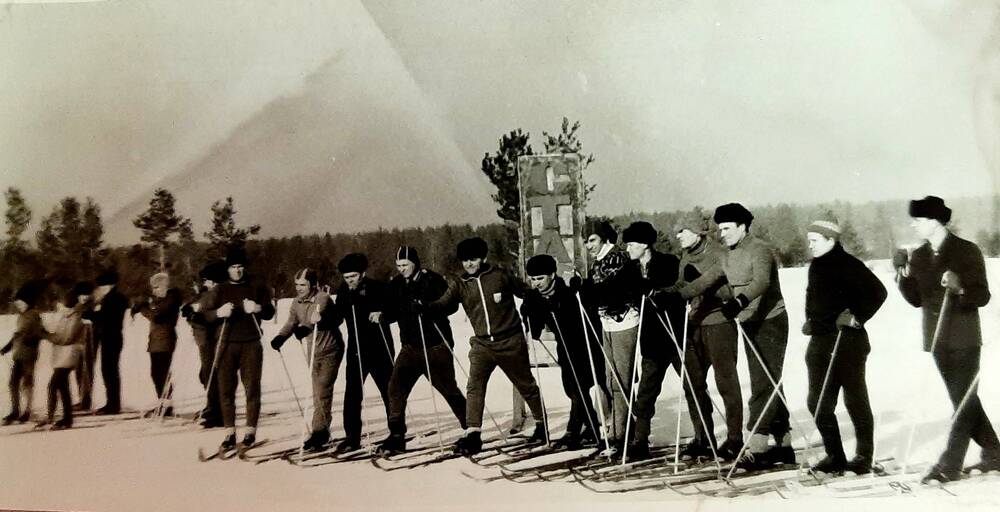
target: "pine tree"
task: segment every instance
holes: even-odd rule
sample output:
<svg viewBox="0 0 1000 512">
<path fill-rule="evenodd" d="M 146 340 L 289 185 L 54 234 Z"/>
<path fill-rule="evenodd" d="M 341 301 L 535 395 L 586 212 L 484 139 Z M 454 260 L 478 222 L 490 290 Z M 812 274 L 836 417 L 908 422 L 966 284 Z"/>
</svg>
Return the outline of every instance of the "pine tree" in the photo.
<svg viewBox="0 0 1000 512">
<path fill-rule="evenodd" d="M 161 271 L 166 270 L 166 250 L 172 236 L 178 237 L 182 234 L 191 234 L 190 220 L 178 215 L 175 209 L 175 200 L 173 195 L 165 189 L 160 188 L 155 190 L 148 209 L 133 220 L 133 224 L 142 231 L 141 241 L 156 247 L 159 252 L 159 266 Z"/>
<path fill-rule="evenodd" d="M 212 253 L 216 256 L 221 257 L 230 249 L 240 249 L 244 248 L 249 237 L 259 234 L 261 227 L 255 224 L 244 228 L 237 227 L 235 220 L 236 211 L 232 197 L 228 197 L 223 201 L 215 201 L 211 207 L 212 215 L 212 230 L 204 233 L 210 244 Z"/>
<path fill-rule="evenodd" d="M 28 206 L 19 189 L 10 186 L 5 193 L 5 197 L 7 205 L 5 219 L 7 226 L 7 239 L 5 243 L 8 252 L 18 252 L 24 249 L 25 242 L 20 239 L 30 223 L 32 216 L 32 211 Z"/>
</svg>

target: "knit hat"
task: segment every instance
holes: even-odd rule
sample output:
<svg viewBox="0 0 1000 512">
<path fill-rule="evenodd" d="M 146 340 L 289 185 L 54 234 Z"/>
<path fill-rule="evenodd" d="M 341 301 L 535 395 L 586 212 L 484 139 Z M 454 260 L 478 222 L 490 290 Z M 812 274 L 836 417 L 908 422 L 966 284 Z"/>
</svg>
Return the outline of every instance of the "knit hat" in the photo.
<svg viewBox="0 0 1000 512">
<path fill-rule="evenodd" d="M 952 210 L 944 204 L 944 200 L 939 197 L 935 196 L 928 196 L 919 200 L 912 200 L 909 204 L 909 215 L 915 218 L 920 217 L 938 220 L 942 224 L 947 224 L 951 220 Z"/>
<path fill-rule="evenodd" d="M 343 257 L 339 262 L 337 266 L 338 271 L 342 274 L 354 272 L 361 273 L 366 271 L 368 266 L 368 259 L 364 254 L 356 253 L 350 253 Z"/>
<path fill-rule="evenodd" d="M 807 232 L 812 232 L 817 233 L 829 239 L 839 240 L 842 233 L 841 228 L 836 221 L 828 220 L 816 220 L 808 227 Z"/>
<path fill-rule="evenodd" d="M 150 277 L 149 282 L 150 286 L 153 287 L 160 286 L 169 287 L 169 275 L 164 272 L 159 272 Z"/>
<path fill-rule="evenodd" d="M 527 261 L 525 269 L 528 276 L 533 276 L 550 275 L 555 273 L 557 269 L 557 262 L 552 256 L 545 254 L 540 254 L 532 257 Z"/>
<path fill-rule="evenodd" d="M 119 279 L 119 275 L 113 267 L 104 271 L 97 276 L 96 280 L 96 286 L 100 286 L 113 285 L 118 283 Z"/>
<path fill-rule="evenodd" d="M 488 254 L 488 245 L 484 239 L 477 237 L 462 240 L 457 246 L 457 256 L 460 261 L 467 261 L 479 258 L 486 258 Z"/>
<path fill-rule="evenodd" d="M 635 242 L 645 244 L 650 247 L 655 244 L 657 237 L 657 231 L 650 223 L 643 221 L 639 221 L 633 223 L 624 230 L 622 238 L 623 243 Z"/>
<path fill-rule="evenodd" d="M 78 302 L 78 297 L 82 295 L 90 295 L 93 291 L 93 285 L 88 282 L 78 282 L 70 289 L 65 298 L 66 307 L 74 307 Z"/>
<path fill-rule="evenodd" d="M 694 211 L 682 215 L 676 224 L 676 232 L 678 233 L 684 230 L 688 230 L 699 235 L 704 235 L 710 232 L 711 228 L 709 219 L 700 211 Z"/>
<path fill-rule="evenodd" d="M 26 304 L 30 308 L 36 305 L 47 287 L 47 282 L 43 280 L 33 280 L 25 283 L 18 289 L 14 296 L 14 301 L 20 300 Z"/>
<path fill-rule="evenodd" d="M 225 261 L 227 267 L 235 265 L 241 265 L 245 266 L 248 264 L 248 260 L 246 252 L 242 249 L 236 248 L 228 250 Z"/>
<path fill-rule="evenodd" d="M 413 248 L 409 246 L 403 245 L 398 248 L 396 252 L 396 260 L 406 260 L 412 262 L 416 267 L 420 267 L 420 261 L 418 252 Z"/>
<path fill-rule="evenodd" d="M 202 280 L 210 280 L 216 283 L 220 283 L 224 282 L 228 279 L 227 270 L 227 265 L 222 260 L 216 260 L 205 265 L 199 272 L 199 278 Z"/>
<path fill-rule="evenodd" d="M 603 240 L 608 243 L 615 243 L 618 238 L 618 234 L 613 225 L 608 221 L 602 221 L 598 222 L 591 222 L 588 227 L 586 235 L 596 234 Z"/>
<path fill-rule="evenodd" d="M 727 203 L 716 208 L 713 219 L 716 224 L 721 224 L 725 222 L 732 222 L 738 224 L 742 224 L 748 227 L 750 226 L 754 217 L 751 212 L 742 205 L 738 203 Z"/>
</svg>

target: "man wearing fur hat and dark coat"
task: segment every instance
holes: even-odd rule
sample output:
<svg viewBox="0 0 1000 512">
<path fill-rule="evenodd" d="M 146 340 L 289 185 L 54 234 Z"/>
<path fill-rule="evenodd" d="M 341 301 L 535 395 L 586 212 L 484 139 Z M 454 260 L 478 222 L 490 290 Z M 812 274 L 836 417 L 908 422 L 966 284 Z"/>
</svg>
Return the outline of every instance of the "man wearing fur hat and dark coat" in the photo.
<svg viewBox="0 0 1000 512">
<path fill-rule="evenodd" d="M 865 378 L 865 364 L 871 347 L 864 325 L 880 308 L 887 296 L 885 288 L 873 273 L 859 260 L 846 252 L 840 242 L 841 228 L 834 220 L 825 219 L 813 222 L 808 229 L 808 244 L 813 257 L 809 267 L 806 297 L 806 319 L 802 333 L 811 337 L 806 353 L 809 387 L 808 406 L 823 440 L 827 456 L 811 469 L 828 474 L 840 474 L 848 470 L 859 475 L 871 472 L 874 447 L 873 438 L 873 420 Z M 856 433 L 856 456 L 848 462 L 845 455 L 835 410 L 841 389 L 844 393 L 844 401 Z"/>
<path fill-rule="evenodd" d="M 429 304 L 417 303 L 413 305 L 420 313 L 442 313 L 455 310 L 456 305 L 461 303 L 476 334 L 471 338 L 469 378 L 467 388 L 466 434 L 455 444 L 455 453 L 470 455 L 480 452 L 482 446 L 481 431 L 487 385 L 491 374 L 498 367 L 504 372 L 527 403 L 536 422 L 535 429 L 529 441 L 544 442 L 547 436 L 543 420 L 544 413 L 537 384 L 532 373 L 521 321 L 515 306 L 514 297 L 523 297 L 527 287 L 507 271 L 487 263 L 488 245 L 483 239 L 477 237 L 464 240 L 457 245 L 457 255 L 465 271 L 458 279 L 449 280 L 448 289 L 440 298 Z"/>
<path fill-rule="evenodd" d="M 565 435 L 553 444 L 572 450 L 597 442 L 601 424 L 594 407 L 589 391 L 595 384 L 591 367 L 595 365 L 597 375 L 603 376 L 604 366 L 598 338 L 587 335 L 585 319 L 581 315 L 581 309 L 574 293 L 557 274 L 557 262 L 552 256 L 542 254 L 531 257 L 526 264 L 526 273 L 533 288 L 526 292 L 521 309 L 522 315 L 530 325 L 532 338 L 537 340 L 543 328 L 547 328 L 554 334 L 557 343 L 556 352 L 564 391 L 572 403 Z M 595 325 L 599 320 L 595 307 L 585 305 L 584 310 Z M 597 383 L 601 392 L 606 395 L 603 381 Z"/>
<path fill-rule="evenodd" d="M 217 370 L 221 409 L 226 436 L 219 449 L 232 451 L 236 446 L 236 421 L 235 398 L 238 377 L 242 382 L 246 398 L 246 417 L 247 431 L 242 441 L 243 445 L 247 447 L 254 445 L 261 404 L 261 385 L 263 353 L 261 343 L 262 331 L 259 322 L 273 318 L 275 312 L 268 289 L 252 281 L 246 271 L 248 260 L 244 250 L 233 248 L 226 255 L 227 281 L 217 285 L 206 302 L 205 317 L 208 322 L 221 322 L 222 335 L 219 362 Z"/>
<path fill-rule="evenodd" d="M 206 405 L 200 414 L 203 428 L 221 427 L 223 423 L 219 401 L 217 368 L 213 372 L 213 368 L 217 363 L 216 351 L 218 346 L 220 322 L 209 322 L 203 313 L 207 308 L 207 304 L 215 287 L 227 279 L 225 261 L 212 261 L 199 271 L 200 284 L 197 297 L 190 303 L 182 307 L 181 312 L 191 326 L 194 339 L 199 351 L 200 366 L 198 379 L 206 390 Z"/>
<path fill-rule="evenodd" d="M 700 294 L 689 293 L 673 300 L 688 301 L 690 305 L 688 317 L 688 345 L 689 357 L 686 361 L 686 368 L 694 394 L 702 405 L 702 412 L 712 432 L 712 401 L 707 399 L 707 370 L 714 368 L 715 383 L 724 405 L 727 430 L 726 440 L 716 449 L 716 454 L 724 460 L 734 460 L 743 445 L 743 403 L 737 368 L 739 342 L 735 325 L 722 314 L 721 308 L 724 301 L 732 298 L 726 282 L 722 278 Z M 676 237 L 682 250 L 678 267 L 677 290 L 682 290 L 702 275 L 720 269 L 725 250 L 711 236 L 710 219 L 698 210 L 683 216 L 675 225 Z M 709 448 L 702 446 L 702 454 Z"/>
<path fill-rule="evenodd" d="M 610 456 L 620 455 L 628 440 L 625 435 L 630 399 L 632 395 L 632 378 L 635 361 L 636 339 L 638 334 L 640 294 L 637 284 L 641 278 L 636 265 L 629 265 L 629 256 L 615 245 L 617 233 L 607 221 L 588 228 L 586 247 L 594 259 L 587 279 L 582 281 L 578 289 L 582 300 L 596 304 L 599 314 L 603 351 L 602 355 L 606 358 L 605 375 L 606 385 L 610 395 L 606 411 L 605 433 L 611 447 Z"/>
<path fill-rule="evenodd" d="M 686 299 L 706 293 L 723 279 L 727 282 L 733 297 L 722 304 L 721 311 L 728 320 L 736 323 L 737 329 L 742 327 L 751 379 L 750 415 L 747 422 L 751 437 L 747 444 L 747 451 L 737 463 L 738 467 L 751 470 L 769 468 L 776 464 L 795 464 L 795 454 L 791 444 L 789 417 L 781 385 L 776 391 L 772 380 L 780 384 L 788 336 L 788 319 L 779 282 L 777 261 L 773 248 L 766 242 L 749 234 L 753 216 L 742 204 L 730 203 L 717 207 L 713 219 L 719 227 L 721 238 L 728 248 L 719 267 L 710 270 L 682 289 L 682 296 Z M 776 445 L 769 447 L 769 436 L 774 436 Z M 754 432 L 753 425 L 760 423 Z M 777 396 L 769 400 L 775 391 Z"/>
<path fill-rule="evenodd" d="M 177 341 L 176 326 L 182 302 L 180 291 L 171 287 L 168 273 L 159 272 L 149 278 L 151 294 L 147 301 L 136 304 L 131 311 L 132 316 L 139 313 L 149 321 L 148 348 L 150 363 L 150 373 L 158 399 L 158 406 L 151 412 L 165 416 L 173 416 L 171 401 L 173 384 L 171 374 L 173 355 Z"/>
<path fill-rule="evenodd" d="M 94 307 L 83 314 L 84 318 L 92 322 L 93 335 L 96 347 L 100 350 L 101 373 L 106 392 L 106 403 L 95 412 L 100 415 L 109 415 L 118 414 L 121 409 L 121 385 L 119 364 L 120 356 L 123 346 L 123 324 L 125 313 L 129 308 L 128 299 L 116 288 L 120 276 L 113 268 L 103 272 L 96 278 L 94 296 Z"/>
<path fill-rule="evenodd" d="M 909 256 L 903 251 L 894 258 L 899 288 L 905 300 L 923 311 L 923 348 L 932 354 L 956 411 L 951 426 L 947 446 L 937 462 L 924 477 L 923 482 L 947 482 L 959 479 L 970 438 L 982 448 L 981 461 L 963 471 L 987 471 L 1000 469 L 1000 442 L 975 390 L 979 374 L 982 337 L 978 310 L 989 302 L 990 295 L 982 252 L 975 244 L 957 236 L 947 228 L 952 212 L 940 197 L 928 196 L 909 203 L 909 214 L 913 219 L 911 225 L 924 243 Z"/>
<path fill-rule="evenodd" d="M 13 303 L 18 312 L 16 327 L 10 340 L 0 351 L 1 356 L 13 351 L 9 386 L 11 401 L 11 412 L 1 420 L 5 426 L 17 421 L 23 423 L 29 421 L 34 389 L 34 377 L 40 341 L 48 335 L 42 324 L 40 316 L 36 307 L 46 288 L 47 282 L 40 280 L 26 282 L 15 294 Z M 24 408 L 21 407 L 22 391 L 24 395 Z"/>
<path fill-rule="evenodd" d="M 348 333 L 346 380 L 343 415 L 345 438 L 337 447 L 338 452 L 352 451 L 360 448 L 363 425 L 362 419 L 363 383 L 370 374 L 380 393 L 387 419 L 390 413 L 389 383 L 395 358 L 393 340 L 389 325 L 392 320 L 392 307 L 389 287 L 386 283 L 369 278 L 366 274 L 368 263 L 366 255 L 356 253 L 345 255 L 338 263 L 338 271 L 343 275 L 343 282 L 337 291 L 335 301 L 338 314 L 346 320 Z"/>
<path fill-rule="evenodd" d="M 390 281 L 393 304 L 397 307 L 394 316 L 399 327 L 401 350 L 395 362 L 389 384 L 390 412 L 388 419 L 390 435 L 380 443 L 379 450 L 388 453 L 405 451 L 406 420 L 405 415 L 406 403 L 414 385 L 421 376 L 427 377 L 433 387 L 443 397 L 462 428 L 466 428 L 466 399 L 456 382 L 453 356 L 449 347 L 455 346 L 448 316 L 457 311 L 457 303 L 450 308 L 436 313 L 419 313 L 410 306 L 415 303 L 430 303 L 442 296 L 449 286 L 442 276 L 428 269 L 422 268 L 418 253 L 413 247 L 401 246 L 396 252 L 395 263 L 399 274 Z"/>
</svg>

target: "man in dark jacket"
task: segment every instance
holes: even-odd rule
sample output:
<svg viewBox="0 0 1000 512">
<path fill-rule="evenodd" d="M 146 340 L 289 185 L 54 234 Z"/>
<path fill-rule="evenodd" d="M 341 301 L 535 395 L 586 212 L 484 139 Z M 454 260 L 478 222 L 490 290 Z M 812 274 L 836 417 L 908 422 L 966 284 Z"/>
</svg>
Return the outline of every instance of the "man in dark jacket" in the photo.
<svg viewBox="0 0 1000 512">
<path fill-rule="evenodd" d="M 527 403 L 537 424 L 530 441 L 545 441 L 546 433 L 542 418 L 544 413 L 537 384 L 532 373 L 521 321 L 515 306 L 514 297 L 523 297 L 526 286 L 505 270 L 493 267 L 486 262 L 488 247 L 485 241 L 478 237 L 464 240 L 457 245 L 457 255 L 465 271 L 457 280 L 451 280 L 447 290 L 440 298 L 429 304 L 415 306 L 423 312 L 440 313 L 454 309 L 461 302 L 476 335 L 471 339 L 469 379 L 467 386 L 466 435 L 459 440 L 455 447 L 456 454 L 471 455 L 482 451 L 481 430 L 487 384 L 494 369 L 498 367 L 504 372 Z"/>
<path fill-rule="evenodd" d="M 228 281 L 217 285 L 208 301 L 204 316 L 208 322 L 222 321 L 222 336 L 219 365 L 217 369 L 221 408 L 226 435 L 221 447 L 224 450 L 233 450 L 236 444 L 235 409 L 235 396 L 238 376 L 242 381 L 246 398 L 246 413 L 247 432 L 242 441 L 243 446 L 252 446 L 256 441 L 256 430 L 260 412 L 261 386 L 263 353 L 261 343 L 262 332 L 259 321 L 273 318 L 275 311 L 267 288 L 253 283 L 245 271 L 249 260 L 241 249 L 231 249 L 226 257 Z"/>
<path fill-rule="evenodd" d="M 583 445 L 597 442 L 601 425 L 589 392 L 594 385 L 594 374 L 603 375 L 603 359 L 600 355 L 599 339 L 587 335 L 586 321 L 581 315 L 581 309 L 574 292 L 567 287 L 562 278 L 556 275 L 557 261 L 549 255 L 535 255 L 527 261 L 526 270 L 532 289 L 526 292 L 522 306 L 522 313 L 532 330 L 531 336 L 537 340 L 545 326 L 555 335 L 557 343 L 557 357 L 564 391 L 572 402 L 565 436 L 555 442 L 556 446 L 577 449 Z M 595 307 L 584 307 L 593 324 L 599 321 Z M 598 382 L 600 392 L 606 394 L 602 380 Z"/>
<path fill-rule="evenodd" d="M 119 414 L 121 407 L 121 386 L 119 364 L 120 356 L 123 346 L 123 322 L 125 314 L 129 307 L 128 300 L 117 288 L 119 276 L 113 268 L 103 272 L 96 278 L 95 305 L 93 309 L 86 312 L 83 317 L 92 322 L 95 345 L 100 350 L 101 372 L 106 392 L 106 403 L 95 412 L 100 415 Z"/>
<path fill-rule="evenodd" d="M 217 353 L 219 330 L 219 322 L 209 322 L 201 312 L 205 310 L 207 302 L 216 286 L 227 280 L 225 262 L 216 261 L 208 264 L 199 271 L 201 282 L 198 295 L 193 302 L 184 306 L 182 312 L 192 329 L 192 333 L 199 352 L 200 365 L 199 380 L 206 391 L 206 404 L 201 413 L 202 425 L 205 429 L 223 426 L 219 400 L 217 366 Z"/>
<path fill-rule="evenodd" d="M 150 411 L 165 416 L 173 416 L 173 410 L 170 404 L 173 386 L 171 372 L 173 356 L 177 341 L 176 326 L 181 306 L 181 296 L 179 290 L 169 287 L 169 275 L 161 272 L 153 275 L 149 281 L 152 294 L 146 302 L 136 304 L 131 311 L 132 316 L 140 312 L 150 323 L 148 338 L 148 349 L 150 360 L 150 373 L 159 402 L 156 409 Z"/>
<path fill-rule="evenodd" d="M 343 415 L 345 438 L 337 447 L 337 451 L 351 451 L 361 448 L 363 387 L 365 379 L 370 375 L 379 390 L 387 419 L 390 415 L 389 383 L 395 356 L 391 332 L 388 326 L 391 321 L 392 310 L 390 289 L 387 284 L 367 277 L 368 260 L 363 254 L 351 253 L 342 258 L 338 265 L 338 270 L 343 276 L 344 281 L 337 290 L 335 303 L 341 317 L 346 320 L 348 333 L 346 380 Z"/>
<path fill-rule="evenodd" d="M 951 428 L 947 447 L 936 465 L 931 468 L 923 480 L 945 482 L 959 479 L 970 438 L 982 448 L 981 462 L 965 470 L 1000 470 L 1000 443 L 977 395 L 976 386 L 980 366 L 981 332 L 978 309 L 988 303 L 990 295 L 982 252 L 976 245 L 953 234 L 946 227 L 951 218 L 951 211 L 940 197 L 928 196 L 923 199 L 910 201 L 909 214 L 913 219 L 912 226 L 920 238 L 926 240 L 908 259 L 905 252 L 895 257 L 899 289 L 906 300 L 923 311 L 923 349 L 931 352 L 956 411 Z"/>
<path fill-rule="evenodd" d="M 806 297 L 806 319 L 802 333 L 811 337 L 806 353 L 809 387 L 808 406 L 823 440 L 827 456 L 811 469 L 828 474 L 839 474 L 847 470 L 859 475 L 871 472 L 873 451 L 873 421 L 865 378 L 865 364 L 871 347 L 864 325 L 877 311 L 885 300 L 887 293 L 881 282 L 861 261 L 846 252 L 840 243 L 841 229 L 834 220 L 819 220 L 809 225 L 807 237 L 813 258 L 809 267 Z M 841 388 L 844 392 L 844 402 L 854 426 L 857 441 L 856 456 L 848 462 L 844 451 L 835 410 Z"/>
<path fill-rule="evenodd" d="M 410 306 L 415 303 L 429 303 L 439 298 L 447 289 L 448 285 L 442 276 L 428 269 L 422 268 L 417 250 L 408 246 L 402 246 L 397 250 L 395 261 L 399 274 L 390 281 L 393 302 L 396 307 L 395 320 L 399 327 L 401 349 L 393 367 L 389 387 L 390 406 L 389 423 L 390 435 L 379 445 L 379 450 L 388 453 L 404 451 L 406 428 L 405 416 L 406 406 L 409 395 L 420 376 L 425 376 L 431 384 L 443 397 L 464 430 L 466 426 L 466 400 L 456 382 L 453 356 L 448 348 L 454 346 L 448 315 L 457 311 L 457 303 L 450 309 L 435 313 L 420 314 Z"/>
</svg>

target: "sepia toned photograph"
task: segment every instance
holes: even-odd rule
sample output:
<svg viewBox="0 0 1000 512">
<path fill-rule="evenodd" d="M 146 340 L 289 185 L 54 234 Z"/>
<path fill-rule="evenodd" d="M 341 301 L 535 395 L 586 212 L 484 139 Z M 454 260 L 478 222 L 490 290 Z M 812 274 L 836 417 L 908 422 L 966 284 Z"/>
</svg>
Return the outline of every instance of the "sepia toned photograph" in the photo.
<svg viewBox="0 0 1000 512">
<path fill-rule="evenodd" d="M 307 1 L 0 0 L 0 209 L 0 511 L 625 510 L 993 510 L 1000 503 L 1000 204 L 1000 0 L 688 1 L 311 0 Z"/>
</svg>

